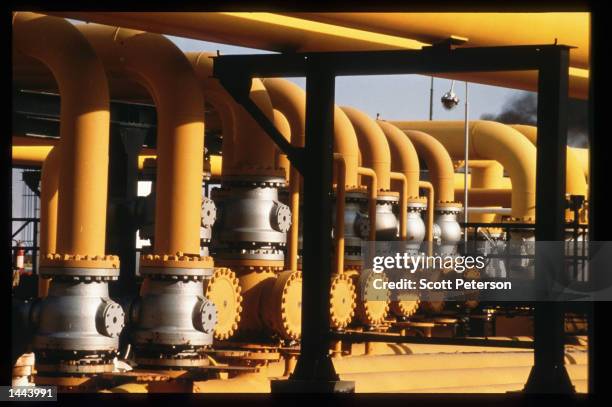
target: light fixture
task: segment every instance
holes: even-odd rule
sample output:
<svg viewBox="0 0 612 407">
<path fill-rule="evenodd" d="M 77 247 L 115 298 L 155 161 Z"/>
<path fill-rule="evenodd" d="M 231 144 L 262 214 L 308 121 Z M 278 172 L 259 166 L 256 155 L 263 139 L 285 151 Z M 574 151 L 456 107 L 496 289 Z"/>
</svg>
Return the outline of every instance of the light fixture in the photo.
<svg viewBox="0 0 612 407">
<path fill-rule="evenodd" d="M 446 110 L 450 110 L 452 109 L 459 104 L 459 100 L 458 96 L 454 93 L 454 81 L 455 83 L 454 79 L 451 83 L 451 89 L 447 92 L 443 94 L 441 98 L 441 102 L 443 106 Z"/>
</svg>

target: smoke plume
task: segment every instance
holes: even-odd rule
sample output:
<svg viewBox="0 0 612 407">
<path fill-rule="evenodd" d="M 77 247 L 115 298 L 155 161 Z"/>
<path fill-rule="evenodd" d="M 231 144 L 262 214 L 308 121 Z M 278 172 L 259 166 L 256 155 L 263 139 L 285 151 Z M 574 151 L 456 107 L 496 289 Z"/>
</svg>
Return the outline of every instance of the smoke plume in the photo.
<svg viewBox="0 0 612 407">
<path fill-rule="evenodd" d="M 526 92 L 513 96 L 506 101 L 499 114 L 483 114 L 480 119 L 496 121 L 507 124 L 537 125 L 537 94 L 530 92 Z M 568 123 L 568 145 L 575 147 L 587 147 L 587 130 L 588 126 L 587 117 L 587 101 L 569 98 L 567 117 Z"/>
</svg>

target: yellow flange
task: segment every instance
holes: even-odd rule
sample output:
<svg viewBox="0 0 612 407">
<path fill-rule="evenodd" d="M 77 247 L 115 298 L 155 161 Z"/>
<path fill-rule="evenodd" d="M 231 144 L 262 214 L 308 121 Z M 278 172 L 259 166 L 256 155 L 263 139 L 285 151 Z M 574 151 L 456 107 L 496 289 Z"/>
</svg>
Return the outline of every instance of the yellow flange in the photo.
<svg viewBox="0 0 612 407">
<path fill-rule="evenodd" d="M 360 288 L 361 295 L 357 297 L 356 312 L 357 321 L 364 325 L 373 326 L 382 324 L 384 322 L 389 310 L 389 290 L 375 290 L 373 284 L 373 280 L 380 278 L 386 281 L 385 275 L 372 273 L 368 270 L 362 272 L 360 279 L 362 284 Z"/>
<path fill-rule="evenodd" d="M 229 268 L 215 268 L 213 275 L 206 287 L 205 292 L 205 296 L 214 303 L 217 311 L 217 322 L 214 332 L 214 338 L 218 340 L 224 340 L 228 339 L 234 334 L 237 329 L 242 309 L 242 303 L 241 288 L 238 280 L 235 274 Z"/>
<path fill-rule="evenodd" d="M 52 254 L 47 254 L 40 260 L 40 266 L 45 267 L 81 268 L 94 268 L 115 269 L 119 269 L 119 260 L 118 256 L 112 255 L 93 256 L 74 254 L 62 254 L 54 253 Z"/>
<path fill-rule="evenodd" d="M 212 257 L 195 255 L 190 255 L 179 252 L 175 254 L 171 255 L 170 254 L 166 255 L 150 254 L 141 256 L 140 261 L 140 267 L 161 267 L 166 268 L 170 267 L 183 268 L 212 268 L 214 264 Z"/>
<path fill-rule="evenodd" d="M 355 313 L 355 302 L 356 296 L 355 287 L 350 277 L 347 274 L 343 273 L 332 276 L 330 296 L 330 317 L 331 327 L 334 329 L 343 329 L 350 323 Z"/>
<path fill-rule="evenodd" d="M 420 301 L 416 296 L 414 300 L 403 300 L 391 301 L 390 308 L 393 314 L 399 317 L 403 317 L 405 318 L 410 317 L 415 314 L 419 307 Z"/>
<path fill-rule="evenodd" d="M 262 298 L 262 310 L 264 322 L 268 330 L 286 340 L 296 340 L 300 338 L 301 334 L 301 316 L 302 294 L 302 275 L 301 271 L 294 271 L 288 270 L 279 273 L 277 278 L 271 290 L 267 295 Z"/>
</svg>

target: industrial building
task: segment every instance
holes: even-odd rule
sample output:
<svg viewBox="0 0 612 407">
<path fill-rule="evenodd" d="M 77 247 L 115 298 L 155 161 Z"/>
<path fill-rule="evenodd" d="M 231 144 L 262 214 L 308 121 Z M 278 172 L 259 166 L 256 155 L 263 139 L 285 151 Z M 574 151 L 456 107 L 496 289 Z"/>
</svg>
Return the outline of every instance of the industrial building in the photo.
<svg viewBox="0 0 612 407">
<path fill-rule="evenodd" d="M 277 393 L 288 392 L 427 393 L 593 393 L 593 302 L 607 299 L 592 293 L 575 301 L 525 293 L 524 287 L 548 287 L 551 274 L 576 292 L 592 283 L 600 268 L 588 264 L 593 236 L 594 150 L 567 145 L 569 98 L 585 101 L 590 97 L 590 13 L 415 13 L 53 12 L 48 15 L 18 10 L 12 14 L 13 129 L 12 166 L 22 172 L 25 215 L 13 218 L 13 238 L 27 229 L 28 244 L 14 243 L 13 332 L 13 386 L 57 386 L 59 393 Z M 441 97 L 445 108 L 465 109 L 465 120 L 387 120 L 335 102 L 334 81 L 340 76 L 415 74 L 466 82 L 466 101 L 458 99 L 453 88 Z M 454 260 L 472 255 L 488 256 L 482 267 L 438 267 L 439 278 L 461 278 L 460 286 L 483 289 L 480 294 L 448 298 L 431 292 L 402 296 L 378 282 L 367 257 L 371 249 L 393 251 L 397 248 L 424 261 L 431 255 Z M 468 118 L 467 82 L 537 92 L 537 120 L 532 125 Z M 167 35 L 272 51 L 255 55 L 224 55 L 209 49 L 183 53 Z M 510 282 L 523 292 L 488 295 L 482 286 L 509 290 Z M 305 89 L 286 78 L 306 77 Z M 535 242 L 558 242 L 544 249 Z"/>
</svg>

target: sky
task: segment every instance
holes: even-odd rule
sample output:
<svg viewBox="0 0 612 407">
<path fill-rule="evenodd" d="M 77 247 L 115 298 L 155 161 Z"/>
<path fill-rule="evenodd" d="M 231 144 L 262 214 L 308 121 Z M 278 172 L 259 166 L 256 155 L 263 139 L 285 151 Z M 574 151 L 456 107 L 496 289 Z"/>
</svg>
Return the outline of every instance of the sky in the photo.
<svg viewBox="0 0 612 407">
<path fill-rule="evenodd" d="M 373 118 L 379 113 L 382 120 L 429 120 L 430 77 L 419 75 L 381 75 L 379 76 L 355 76 L 337 77 L 336 82 L 336 104 L 343 106 L 348 105 L 362 110 Z M 469 84 L 469 118 L 476 119 L 486 113 L 496 114 L 500 112 L 505 101 L 511 97 L 525 92 L 505 88 L 476 84 Z M 460 99 L 460 104 L 451 111 L 444 110 L 440 102 L 440 97 L 451 88 L 451 80 L 435 78 L 434 86 L 433 119 L 438 120 L 464 120 L 465 82 L 455 82 L 454 91 Z M 259 54 L 272 52 L 183 38 L 166 36 L 183 51 L 218 51 L 222 54 Z M 20 172 L 13 170 L 13 217 L 26 216 L 22 211 L 22 201 L 21 196 L 23 189 Z M 305 78 L 287 78 L 303 88 L 305 88 Z M 68 20 L 74 23 L 81 23 L 74 20 Z M 19 226 L 15 223 L 14 228 Z"/>
<path fill-rule="evenodd" d="M 430 77 L 419 75 L 379 75 L 375 76 L 356 76 L 336 77 L 336 104 L 342 106 L 347 105 L 360 109 L 372 117 L 380 114 L 380 119 L 393 120 L 429 120 Z M 511 97 L 525 92 L 506 88 L 477 84 L 468 84 L 469 106 L 469 117 L 475 119 L 486 113 L 496 114 L 500 112 L 505 101 Z M 465 86 L 464 82 L 455 82 L 454 90 L 460 99 L 460 105 L 447 112 L 440 103 L 441 96 L 451 88 L 451 80 L 434 78 L 434 89 L 433 118 L 439 120 L 463 120 L 464 116 Z M 272 52 L 170 36 L 166 36 L 183 51 L 218 51 L 222 54 L 259 54 Z M 303 88 L 305 88 L 305 78 L 287 78 Z"/>
</svg>

